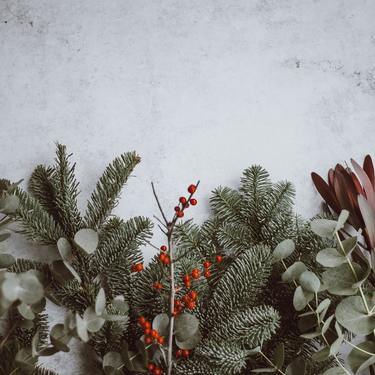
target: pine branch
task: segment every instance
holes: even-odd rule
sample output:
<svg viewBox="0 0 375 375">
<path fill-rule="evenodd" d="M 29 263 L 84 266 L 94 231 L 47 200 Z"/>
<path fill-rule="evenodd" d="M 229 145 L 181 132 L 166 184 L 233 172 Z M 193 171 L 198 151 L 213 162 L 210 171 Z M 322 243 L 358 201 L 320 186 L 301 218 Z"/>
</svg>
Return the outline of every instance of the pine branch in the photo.
<svg viewBox="0 0 375 375">
<path fill-rule="evenodd" d="M 135 167 L 140 161 L 140 157 L 134 152 L 129 153 L 125 153 L 118 157 L 108 166 L 96 185 L 96 190 L 92 193 L 91 198 L 88 204 L 84 220 L 86 226 L 90 228 L 97 229 L 102 225 L 116 205 L 121 190 Z"/>
<path fill-rule="evenodd" d="M 79 193 L 78 187 L 79 183 L 76 181 L 74 173 L 75 169 L 75 164 L 71 165 L 69 161 L 70 155 L 67 154 L 65 145 L 57 144 L 56 157 L 56 163 L 52 177 L 53 188 L 55 193 L 55 197 L 54 202 L 56 206 L 59 224 L 63 227 L 68 237 L 73 238 L 75 233 L 82 228 L 82 220 L 77 205 L 77 197 Z"/>
<path fill-rule="evenodd" d="M 44 244 L 55 244 L 59 238 L 64 236 L 64 233 L 60 225 L 56 223 L 51 215 L 46 212 L 37 200 L 27 193 L 16 187 L 15 194 L 19 197 L 20 203 L 17 212 L 17 217 L 21 220 L 22 228 L 22 232 L 31 240 Z"/>
<path fill-rule="evenodd" d="M 213 195 L 210 200 L 211 207 L 215 215 L 221 220 L 229 220 L 233 222 L 241 221 L 241 211 L 240 213 L 241 205 L 241 198 L 238 192 L 229 188 L 225 187 L 220 187 L 214 190 Z"/>
</svg>

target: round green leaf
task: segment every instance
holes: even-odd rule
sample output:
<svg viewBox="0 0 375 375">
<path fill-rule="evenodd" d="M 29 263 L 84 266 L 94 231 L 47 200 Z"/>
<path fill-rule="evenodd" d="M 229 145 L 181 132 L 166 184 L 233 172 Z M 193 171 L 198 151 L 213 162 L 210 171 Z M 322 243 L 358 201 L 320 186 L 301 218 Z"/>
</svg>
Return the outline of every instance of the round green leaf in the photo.
<svg viewBox="0 0 375 375">
<path fill-rule="evenodd" d="M 327 298 L 325 299 L 319 303 L 319 304 L 316 309 L 316 311 L 318 314 L 322 312 L 323 311 L 328 308 L 331 302 L 329 298 Z"/>
<path fill-rule="evenodd" d="M 304 375 L 306 371 L 306 364 L 304 359 L 300 357 L 298 357 L 286 367 L 286 375 Z"/>
<path fill-rule="evenodd" d="M 356 248 L 357 244 L 357 238 L 355 235 L 354 237 L 350 237 L 342 241 L 341 242 L 343 248 L 347 256 L 351 254 L 352 251 Z M 338 243 L 338 250 L 342 251 L 340 246 Z"/>
<path fill-rule="evenodd" d="M 0 254 L 0 268 L 8 268 L 13 265 L 16 261 L 14 257 L 12 255 L 8 254 Z"/>
<path fill-rule="evenodd" d="M 35 315 L 30 306 L 23 302 L 17 306 L 17 309 L 20 314 L 26 319 L 29 320 L 33 320 L 35 317 Z"/>
<path fill-rule="evenodd" d="M 50 333 L 50 339 L 52 344 L 59 350 L 65 352 L 69 352 L 70 348 L 66 345 L 70 342 L 71 337 L 65 328 L 63 324 L 56 324 L 52 329 Z"/>
<path fill-rule="evenodd" d="M 34 304 L 43 298 L 44 294 L 44 290 L 42 285 L 39 280 L 36 276 L 32 271 L 27 271 L 29 272 L 22 273 L 18 275 L 19 279 L 19 285 L 18 298 L 27 304 Z"/>
<path fill-rule="evenodd" d="M 57 242 L 58 251 L 59 251 L 61 258 L 65 261 L 69 263 L 71 263 L 73 257 L 72 248 L 68 240 L 67 239 L 62 237 Z"/>
<path fill-rule="evenodd" d="M 375 363 L 375 341 L 366 341 L 356 345 L 360 350 L 353 348 L 348 356 L 348 362 L 350 367 L 355 374 L 366 369 L 371 365 Z M 365 353 L 365 351 L 369 353 Z"/>
<path fill-rule="evenodd" d="M 5 214 L 12 214 L 16 212 L 19 206 L 19 198 L 15 195 L 6 195 L 6 196 L 0 199 L 0 212 L 4 213 Z"/>
<path fill-rule="evenodd" d="M 169 332 L 169 318 L 167 314 L 166 313 L 163 313 L 156 315 L 152 323 L 152 327 L 153 329 L 158 331 L 161 336 L 167 336 Z"/>
<path fill-rule="evenodd" d="M 295 249 L 295 245 L 293 241 L 290 239 L 286 239 L 277 245 L 273 253 L 273 263 L 275 263 L 286 258 L 292 254 Z"/>
<path fill-rule="evenodd" d="M 105 292 L 103 288 L 100 288 L 100 289 L 96 298 L 95 305 L 95 311 L 97 315 L 102 315 L 105 309 L 106 305 L 106 299 Z"/>
<path fill-rule="evenodd" d="M 105 322 L 105 319 L 104 319 L 96 314 L 94 309 L 92 307 L 88 307 L 85 311 L 83 317 L 83 319 L 86 325 L 86 329 L 90 332 L 97 332 L 101 329 Z"/>
<path fill-rule="evenodd" d="M 337 222 L 335 230 L 338 231 L 343 228 L 349 216 L 349 211 L 345 209 L 343 209 L 340 214 L 337 220 Z"/>
<path fill-rule="evenodd" d="M 179 348 L 185 350 L 189 350 L 193 349 L 198 346 L 202 338 L 201 334 L 199 330 L 197 330 L 196 333 L 189 337 L 188 339 L 184 341 L 179 341 L 176 336 L 176 343 Z"/>
<path fill-rule="evenodd" d="M 316 219 L 311 222 L 311 230 L 316 234 L 321 237 L 331 238 L 333 235 L 336 229 L 337 222 L 332 220 L 324 219 Z"/>
<path fill-rule="evenodd" d="M 351 332 L 358 335 L 367 335 L 373 332 L 375 328 L 375 314 L 368 315 L 362 299 L 360 296 L 353 296 L 346 298 L 340 302 L 336 309 L 336 319 L 340 324 Z"/>
<path fill-rule="evenodd" d="M 77 312 L 76 315 L 76 325 L 78 337 L 81 338 L 82 341 L 87 342 L 89 341 L 89 339 L 86 322 L 83 319 Z"/>
<path fill-rule="evenodd" d="M 199 321 L 194 315 L 187 313 L 182 313 L 175 318 L 175 326 L 176 338 L 180 341 L 185 341 L 196 333 L 199 327 Z"/>
<path fill-rule="evenodd" d="M 357 281 L 349 265 L 346 263 L 338 267 L 327 269 L 322 275 L 323 284 L 331 294 L 338 295 L 351 295 L 356 294 L 358 288 L 353 288 L 353 286 Z M 357 274 L 361 274 L 361 267 L 355 263 L 353 264 L 355 271 L 356 269 Z"/>
<path fill-rule="evenodd" d="M 324 361 L 329 358 L 329 347 L 325 347 L 320 350 L 312 354 L 312 359 L 318 362 Z"/>
<path fill-rule="evenodd" d="M 86 228 L 84 228 L 77 232 L 74 238 L 75 243 L 84 251 L 89 254 L 93 253 L 96 249 L 98 245 L 99 239 L 98 233 L 92 229 Z"/>
<path fill-rule="evenodd" d="M 282 280 L 285 282 L 290 282 L 298 279 L 301 274 L 307 270 L 307 268 L 303 262 L 297 261 L 289 267 L 288 268 L 282 275 Z"/>
<path fill-rule="evenodd" d="M 295 291 L 293 299 L 293 305 L 296 310 L 299 311 L 303 310 L 312 299 L 313 299 L 314 295 L 313 293 L 306 291 L 303 290 L 301 286 L 298 286 Z"/>
<path fill-rule="evenodd" d="M 319 279 L 313 272 L 309 271 L 305 271 L 299 276 L 299 281 L 303 289 L 309 292 L 316 293 L 319 291 L 320 285 L 320 281 Z"/>
<path fill-rule="evenodd" d="M 18 279 L 17 275 L 13 274 L 13 277 L 7 277 L 4 281 L 1 286 L 3 295 L 5 299 L 12 302 L 18 299 L 19 292 L 20 286 L 19 277 Z"/>
<path fill-rule="evenodd" d="M 323 375 L 347 375 L 347 371 L 346 373 L 341 367 L 333 367 L 335 368 L 331 368 L 326 371 L 325 371 Z"/>
<path fill-rule="evenodd" d="M 329 248 L 322 250 L 318 253 L 316 258 L 317 262 L 324 266 L 325 267 L 335 267 L 339 266 L 347 261 L 345 256 L 341 255 L 336 249 L 332 248 Z"/>
<path fill-rule="evenodd" d="M 121 373 L 120 370 L 123 366 L 124 362 L 120 353 L 116 352 L 109 352 L 104 355 L 103 360 L 103 369 L 106 375 L 116 375 Z"/>
</svg>

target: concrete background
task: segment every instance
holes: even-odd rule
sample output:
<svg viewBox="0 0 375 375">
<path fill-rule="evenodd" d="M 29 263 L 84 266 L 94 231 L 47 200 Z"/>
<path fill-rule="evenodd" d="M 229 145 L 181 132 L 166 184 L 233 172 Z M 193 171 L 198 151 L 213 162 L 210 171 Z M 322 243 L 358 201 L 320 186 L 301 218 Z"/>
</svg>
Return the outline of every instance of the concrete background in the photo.
<svg viewBox="0 0 375 375">
<path fill-rule="evenodd" d="M 308 217 L 317 212 L 320 200 L 312 186 L 309 175 L 312 170 L 324 173 L 330 166 L 353 157 L 361 160 L 366 153 L 372 153 L 375 139 L 375 23 L 375 3 L 371 0 L 207 0 L 203 1 L 55 0 L 0 0 L 0 122 L 1 176 L 14 180 L 28 177 L 35 164 L 52 162 L 55 140 L 67 144 L 78 164 L 77 174 L 81 182 L 82 207 L 104 167 L 117 154 L 135 148 L 144 159 L 126 188 L 116 212 L 123 216 L 150 215 L 157 212 L 150 188 L 150 180 L 156 182 L 164 204 L 172 209 L 174 202 L 190 182 L 200 179 L 199 204 L 192 212 L 201 221 L 208 213 L 207 203 L 210 191 L 220 184 L 236 186 L 242 170 L 252 163 L 259 163 L 268 169 L 275 180 L 286 179 L 293 181 L 297 189 L 296 207 L 299 213 Z M 75 351 L 71 354 L 52 357 L 48 362 L 63 374 L 87 374 Z M 19 242 L 20 252 L 35 252 L 30 246 Z M 52 307 L 53 319 L 60 321 L 62 314 Z M 48 251 L 42 250 L 42 256 L 49 260 Z M 146 258 L 153 252 L 145 249 Z"/>
</svg>

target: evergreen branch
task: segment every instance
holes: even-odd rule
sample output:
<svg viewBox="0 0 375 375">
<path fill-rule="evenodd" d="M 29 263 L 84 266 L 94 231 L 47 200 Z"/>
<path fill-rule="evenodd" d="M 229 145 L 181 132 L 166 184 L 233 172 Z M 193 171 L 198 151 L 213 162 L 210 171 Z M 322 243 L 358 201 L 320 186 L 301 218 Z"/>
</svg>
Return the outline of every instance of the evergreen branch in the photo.
<svg viewBox="0 0 375 375">
<path fill-rule="evenodd" d="M 229 220 L 233 222 L 241 221 L 241 211 L 240 213 L 241 205 L 241 197 L 237 191 L 226 187 L 220 187 L 214 190 L 213 195 L 210 200 L 211 207 L 214 213 L 219 219 L 224 220 Z"/>
<path fill-rule="evenodd" d="M 99 180 L 88 204 L 84 220 L 86 226 L 90 228 L 97 229 L 102 225 L 117 203 L 117 200 L 122 188 L 127 181 L 131 173 L 135 167 L 140 161 L 140 157 L 134 152 L 129 153 L 125 153 L 115 159 L 107 168 Z"/>
<path fill-rule="evenodd" d="M 21 220 L 22 226 L 22 232 L 31 240 L 44 244 L 55 244 L 59 238 L 64 236 L 64 232 L 58 223 L 56 223 L 51 215 L 46 212 L 37 200 L 27 193 L 16 187 L 15 193 L 18 197 L 20 201 L 17 213 L 18 218 Z"/>
<path fill-rule="evenodd" d="M 59 224 L 63 227 L 68 237 L 72 239 L 77 231 L 82 228 L 82 221 L 77 204 L 77 197 L 79 193 L 78 188 L 79 184 L 76 180 L 74 175 L 75 169 L 75 164 L 71 165 L 69 161 L 70 155 L 67 154 L 65 145 L 57 144 L 56 157 L 56 163 L 52 177 L 52 181 L 55 194 L 55 198 L 54 202 L 56 206 Z"/>
</svg>

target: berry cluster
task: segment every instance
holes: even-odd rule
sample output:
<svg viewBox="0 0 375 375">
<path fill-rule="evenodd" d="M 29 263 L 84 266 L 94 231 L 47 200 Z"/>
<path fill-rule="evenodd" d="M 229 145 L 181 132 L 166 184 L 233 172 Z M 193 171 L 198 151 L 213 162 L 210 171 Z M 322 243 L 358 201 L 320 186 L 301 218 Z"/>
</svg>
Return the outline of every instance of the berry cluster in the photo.
<svg viewBox="0 0 375 375">
<path fill-rule="evenodd" d="M 191 351 L 187 350 L 178 349 L 176 353 L 176 357 L 179 358 L 188 358 L 190 354 L 190 352 Z"/>
<path fill-rule="evenodd" d="M 165 341 L 165 340 L 164 336 L 161 336 L 157 330 L 152 329 L 152 325 L 150 321 L 149 321 L 144 317 L 142 316 L 138 318 L 138 322 L 139 324 L 142 328 L 145 336 L 144 341 L 146 345 L 150 345 L 153 343 L 161 345 L 164 345 Z"/>
<path fill-rule="evenodd" d="M 153 363 L 149 363 L 147 366 L 147 369 L 150 374 L 155 375 L 159 375 L 163 374 L 163 373 L 162 369 Z"/>
<path fill-rule="evenodd" d="M 177 314 L 181 313 L 184 308 L 191 310 L 194 310 L 196 306 L 198 295 L 197 291 L 191 290 L 186 294 L 181 297 L 181 299 L 176 299 L 174 303 L 174 316 L 179 315 Z"/>
<path fill-rule="evenodd" d="M 179 203 L 175 208 L 176 216 L 181 219 L 184 215 L 184 210 L 190 206 L 190 203 L 193 207 L 194 206 L 198 203 L 196 199 L 191 197 L 195 192 L 197 188 L 197 186 L 193 184 L 191 184 L 187 189 L 190 194 L 190 198 L 183 197 L 183 196 L 179 198 Z"/>
</svg>

